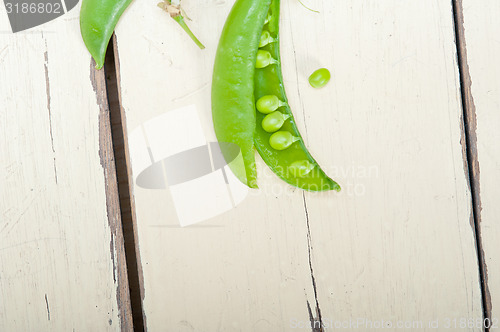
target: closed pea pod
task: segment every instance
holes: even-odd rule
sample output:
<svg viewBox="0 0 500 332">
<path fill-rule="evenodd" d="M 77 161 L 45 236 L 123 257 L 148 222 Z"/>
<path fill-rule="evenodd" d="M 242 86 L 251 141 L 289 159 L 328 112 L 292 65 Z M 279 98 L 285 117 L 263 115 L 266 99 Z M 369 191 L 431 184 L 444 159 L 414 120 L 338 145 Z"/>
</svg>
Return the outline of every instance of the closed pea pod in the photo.
<svg viewBox="0 0 500 332">
<path fill-rule="evenodd" d="M 80 29 L 83 40 L 87 48 L 96 62 L 96 68 L 100 69 L 104 64 L 106 49 L 114 29 L 119 19 L 132 0 L 83 0 L 80 13 Z"/>
<path fill-rule="evenodd" d="M 80 29 L 82 38 L 88 50 L 96 62 L 96 68 L 99 69 L 103 68 L 107 47 L 115 27 L 124 11 L 130 4 L 133 0 L 83 0 L 80 13 Z M 164 0 L 157 5 L 169 14 L 200 48 L 203 49 L 203 45 L 190 30 L 181 14 L 180 0 L 176 0 L 174 4 L 171 0 Z"/>
</svg>

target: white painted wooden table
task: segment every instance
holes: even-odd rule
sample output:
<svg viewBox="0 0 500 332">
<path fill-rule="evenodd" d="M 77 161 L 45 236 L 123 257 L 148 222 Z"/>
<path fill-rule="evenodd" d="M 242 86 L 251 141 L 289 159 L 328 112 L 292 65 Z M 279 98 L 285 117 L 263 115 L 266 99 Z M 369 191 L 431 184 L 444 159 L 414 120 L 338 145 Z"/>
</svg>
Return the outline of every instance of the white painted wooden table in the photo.
<svg viewBox="0 0 500 332">
<path fill-rule="evenodd" d="M 281 41 L 283 73 L 289 101 L 308 148 L 330 176 L 342 185 L 341 193 L 308 193 L 286 186 L 259 160 L 259 191 L 232 187 L 217 192 L 217 171 L 173 183 L 166 162 L 191 167 L 178 159 L 215 142 L 210 109 L 210 89 L 213 61 L 220 31 L 234 1 L 183 1 L 184 8 L 193 21 L 187 22 L 207 48 L 201 51 L 154 2 L 135 0 L 117 26 L 114 48 L 119 100 L 113 100 L 113 78 L 106 88 L 104 71 L 95 71 L 78 34 L 78 10 L 33 31 L 11 35 L 1 19 L 0 50 L 0 180 L 0 331 L 74 331 L 132 330 L 132 308 L 136 330 L 161 331 L 323 331 L 336 330 L 369 331 L 484 331 L 484 317 L 500 328 L 500 245 L 499 189 L 500 179 L 500 86 L 498 2 L 489 0 L 480 5 L 470 0 L 444 1 L 365 1 L 309 0 L 304 3 L 321 13 L 310 12 L 294 0 L 282 0 Z M 122 213 L 137 242 L 137 263 L 128 260 L 129 274 L 139 278 L 131 281 L 132 305 L 130 300 L 108 106 L 121 108 L 126 145 L 114 150 L 129 157 L 118 182 L 130 180 L 131 204 Z M 332 71 L 332 80 L 324 89 L 314 90 L 307 84 L 307 75 L 321 66 Z"/>
</svg>

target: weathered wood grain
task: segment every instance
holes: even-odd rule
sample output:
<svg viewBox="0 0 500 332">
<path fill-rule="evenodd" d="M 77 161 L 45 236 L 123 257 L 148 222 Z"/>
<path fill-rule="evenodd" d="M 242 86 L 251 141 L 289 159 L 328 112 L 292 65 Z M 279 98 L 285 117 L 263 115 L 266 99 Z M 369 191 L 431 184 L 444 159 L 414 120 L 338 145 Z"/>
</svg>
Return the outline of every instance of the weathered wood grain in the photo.
<svg viewBox="0 0 500 332">
<path fill-rule="evenodd" d="M 479 5 L 473 1 L 463 0 L 458 2 L 462 15 L 461 28 L 464 35 L 463 54 L 467 79 L 466 83 L 468 107 L 468 115 L 471 119 L 471 129 L 474 140 L 471 147 L 477 159 L 472 171 L 472 179 L 475 183 L 477 191 L 478 228 L 482 246 L 482 256 L 485 260 L 484 273 L 486 297 L 486 309 L 492 319 L 500 320 L 500 247 L 498 243 L 500 236 L 500 207 L 498 203 L 500 195 L 500 148 L 498 144 L 500 137 L 498 129 L 500 125 L 500 66 L 498 62 L 498 54 L 500 54 L 500 39 L 498 35 L 500 28 L 496 13 L 500 12 L 500 4 L 496 1 L 484 1 Z"/>
<path fill-rule="evenodd" d="M 170 18 L 153 5 L 131 5 L 117 31 L 117 51 L 120 57 L 121 99 L 125 111 L 134 181 L 133 194 L 136 210 L 139 245 L 144 276 L 144 307 L 149 331 L 287 331 L 299 328 L 311 330 L 311 323 L 321 320 L 326 330 L 337 322 L 366 322 L 350 329 L 361 331 L 374 330 L 365 324 L 384 324 L 386 330 L 401 330 L 397 324 L 411 324 L 410 330 L 436 330 L 431 323 L 442 329 L 462 319 L 482 319 L 481 294 L 476 257 L 470 192 L 467 183 L 468 176 L 461 145 L 462 112 L 451 3 L 430 1 L 308 1 L 306 5 L 319 10 L 320 14 L 308 11 L 295 1 L 282 1 L 281 38 L 283 72 L 290 103 L 307 145 L 325 170 L 344 187 L 341 193 L 310 194 L 288 187 L 280 181 L 259 161 L 259 190 L 251 192 L 236 208 L 202 223 L 183 228 L 179 226 L 173 190 L 143 188 L 136 183 L 137 173 L 159 149 L 174 149 L 192 136 L 184 134 L 161 141 L 153 141 L 151 131 L 160 116 L 194 104 L 206 142 L 215 140 L 211 122 L 210 95 L 211 70 L 219 34 L 233 1 L 182 2 L 193 21 L 189 23 L 207 49 L 200 51 Z M 307 85 L 307 76 L 318 67 L 329 67 L 334 77 L 327 87 L 317 91 Z M 184 123 L 172 124 L 167 122 L 168 130 L 177 131 Z"/>
<path fill-rule="evenodd" d="M 113 153 L 104 75 L 103 71 L 96 72 L 79 35 L 78 9 L 60 18 L 30 31 L 12 34 L 5 20 L 0 25 L 2 50 L 0 54 L 0 163 L 1 167 L 0 234 L 0 331 L 132 331 L 132 323 Z M 1 5 L 1 16 L 6 15 Z"/>
</svg>

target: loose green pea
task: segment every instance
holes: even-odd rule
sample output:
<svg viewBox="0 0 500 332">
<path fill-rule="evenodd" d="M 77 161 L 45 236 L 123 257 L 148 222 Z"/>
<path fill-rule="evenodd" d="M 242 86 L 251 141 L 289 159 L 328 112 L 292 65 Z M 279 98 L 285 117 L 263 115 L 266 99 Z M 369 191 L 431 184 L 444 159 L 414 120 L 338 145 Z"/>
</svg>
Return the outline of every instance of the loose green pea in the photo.
<svg viewBox="0 0 500 332">
<path fill-rule="evenodd" d="M 269 31 L 265 30 L 263 30 L 261 36 L 259 47 L 263 47 L 273 42 L 275 42 L 275 40 L 271 35 Z"/>
<path fill-rule="evenodd" d="M 309 77 L 309 82 L 312 87 L 316 88 L 320 88 L 326 85 L 329 81 L 331 77 L 331 75 L 328 69 L 324 68 L 320 68 L 312 73 Z"/>
<path fill-rule="evenodd" d="M 256 105 L 257 110 L 261 113 L 266 114 L 272 113 L 280 107 L 285 105 L 287 104 L 281 101 L 280 101 L 278 97 L 274 95 L 267 95 L 258 99 Z"/>
<path fill-rule="evenodd" d="M 272 64 L 276 64 L 277 62 L 268 51 L 263 50 L 259 50 L 257 51 L 256 68 L 261 69 L 259 68 L 264 68 Z"/>
<path fill-rule="evenodd" d="M 284 150 L 286 149 L 295 142 L 301 139 L 297 138 L 299 137 L 294 137 L 290 132 L 286 131 L 278 131 L 271 135 L 269 142 L 270 146 L 276 150 Z"/>
<path fill-rule="evenodd" d="M 315 166 L 315 165 L 310 162 L 307 160 L 299 160 L 290 164 L 289 168 L 288 166 L 288 171 L 295 177 L 303 177 L 310 173 Z"/>
<path fill-rule="evenodd" d="M 265 116 L 261 123 L 264 130 L 269 133 L 278 131 L 283 125 L 286 120 L 291 116 L 289 115 L 285 115 L 278 111 L 269 114 Z"/>
</svg>

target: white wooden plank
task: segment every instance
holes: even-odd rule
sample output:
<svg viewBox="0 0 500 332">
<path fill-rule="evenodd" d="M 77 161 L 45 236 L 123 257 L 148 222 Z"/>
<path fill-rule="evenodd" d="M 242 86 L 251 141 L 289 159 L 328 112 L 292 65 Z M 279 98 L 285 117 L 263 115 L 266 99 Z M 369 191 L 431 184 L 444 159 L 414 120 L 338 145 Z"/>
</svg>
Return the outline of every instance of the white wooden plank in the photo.
<svg viewBox="0 0 500 332">
<path fill-rule="evenodd" d="M 462 4 L 463 12 L 463 25 L 467 50 L 468 73 L 470 77 L 470 91 L 472 95 L 472 115 L 476 121 L 474 130 L 478 161 L 478 172 L 474 174 L 475 180 L 478 181 L 480 197 L 480 225 L 483 254 L 486 265 L 487 306 L 491 316 L 498 322 L 500 318 L 500 247 L 498 243 L 500 236 L 500 208 L 498 201 L 500 194 L 499 184 L 500 180 L 500 134 L 498 130 L 500 126 L 500 65 L 497 60 L 500 52 L 500 39 L 498 35 L 500 24 L 495 14 L 500 12 L 500 3 L 496 1 L 483 1 L 479 7 L 474 1 L 463 0 Z"/>
<path fill-rule="evenodd" d="M 79 35 L 78 9 L 50 23 L 29 31 L 12 34 L 8 25 L 4 7 L 0 6 L 1 23 L 0 28 L 0 163 L 0 331 L 112 331 L 131 330 L 130 306 L 125 270 L 112 152 L 110 145 L 109 117 L 107 117 L 103 73 L 93 74 L 92 64 Z"/>
<path fill-rule="evenodd" d="M 318 1 L 310 3 L 322 12 L 320 25 L 317 16 L 300 13 L 292 2 L 289 7 L 291 35 L 296 46 L 295 68 L 299 68 L 299 85 L 301 104 L 306 108 L 308 141 L 323 158 L 323 162 L 336 168 L 346 191 L 341 199 L 306 195 L 313 250 L 313 261 L 320 307 L 324 321 L 366 320 L 416 323 L 411 330 L 432 330 L 427 323 L 437 319 L 440 329 L 444 329 L 448 319 L 452 321 L 481 319 L 482 314 L 470 197 L 461 149 L 461 102 L 451 3 L 431 1 L 334 2 L 333 6 Z M 301 92 L 307 88 L 304 77 L 320 64 L 334 69 L 334 89 L 308 93 Z M 314 124 L 313 118 L 320 118 L 329 128 Z M 353 330 L 366 331 L 371 325 L 361 325 Z M 306 31 L 293 22 L 299 21 L 310 28 Z M 467 325 L 466 330 L 481 330 L 480 326 L 471 328 Z"/>
<path fill-rule="evenodd" d="M 295 1 L 283 1 L 281 45 L 284 77 L 291 105 L 305 139 L 313 154 L 329 173 L 343 185 L 342 193 L 304 194 L 287 186 L 275 178 L 260 161 L 259 166 L 259 191 L 253 191 L 234 209 L 189 228 L 180 228 L 171 189 L 149 189 L 139 185 L 137 179 L 152 164 L 147 147 L 152 147 L 149 121 L 158 122 L 159 116 L 185 106 L 195 105 L 206 141 L 214 140 L 210 107 L 210 78 L 217 41 L 226 16 L 233 2 L 182 2 L 193 21 L 189 23 L 208 48 L 201 52 L 166 15 L 153 6 L 131 5 L 117 31 L 118 51 L 120 57 L 121 97 L 125 111 L 134 182 L 134 194 L 145 289 L 144 307 L 148 329 L 152 331 L 287 331 L 310 324 L 309 305 L 314 319 L 318 319 L 317 304 L 324 324 L 360 319 L 391 322 L 395 331 L 397 321 L 424 324 L 420 330 L 432 330 L 428 323 L 436 320 L 442 329 L 449 319 L 481 319 L 481 297 L 471 221 L 471 204 L 461 146 L 461 108 L 451 4 L 432 1 L 318 1 L 306 3 L 321 13 L 308 12 Z M 329 67 L 333 74 L 333 81 L 322 90 L 314 90 L 307 85 L 307 76 L 318 67 Z M 174 147 L 182 143 L 165 131 L 163 144 Z M 352 330 L 366 331 L 371 328 L 360 325 Z M 161 182 L 161 168 L 155 182 Z"/>
</svg>

